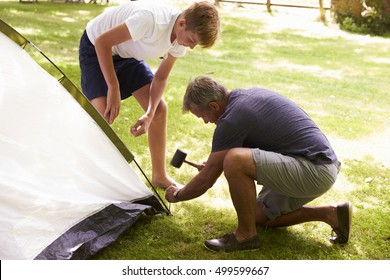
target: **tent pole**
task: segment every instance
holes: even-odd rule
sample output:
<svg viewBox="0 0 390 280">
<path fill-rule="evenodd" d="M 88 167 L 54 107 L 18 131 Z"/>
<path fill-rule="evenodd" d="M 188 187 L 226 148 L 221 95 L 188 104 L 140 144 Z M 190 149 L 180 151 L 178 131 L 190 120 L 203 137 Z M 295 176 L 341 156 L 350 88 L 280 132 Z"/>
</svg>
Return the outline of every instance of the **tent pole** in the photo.
<svg viewBox="0 0 390 280">
<path fill-rule="evenodd" d="M 157 191 L 147 176 L 142 169 L 134 157 L 133 161 L 137 166 L 138 168 L 141 172 L 147 181 L 149 185 L 150 185 L 157 196 L 167 211 L 167 215 L 171 216 L 173 214 L 170 211 L 170 207 L 168 208 Z"/>
</svg>

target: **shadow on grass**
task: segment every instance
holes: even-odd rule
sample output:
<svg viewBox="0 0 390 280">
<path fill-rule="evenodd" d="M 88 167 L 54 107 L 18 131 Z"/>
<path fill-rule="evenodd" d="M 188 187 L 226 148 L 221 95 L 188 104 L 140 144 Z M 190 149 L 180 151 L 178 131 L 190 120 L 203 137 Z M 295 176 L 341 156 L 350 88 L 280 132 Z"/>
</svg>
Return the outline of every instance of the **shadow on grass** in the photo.
<svg viewBox="0 0 390 280">
<path fill-rule="evenodd" d="M 318 222 L 306 223 L 285 228 L 275 229 L 257 228 L 262 241 L 262 247 L 257 251 L 226 253 L 208 251 L 203 245 L 204 240 L 220 237 L 224 234 L 236 230 L 236 218 L 234 209 L 228 203 L 219 205 L 217 199 L 230 200 L 224 189 L 214 191 L 204 197 L 191 201 L 171 205 L 173 216 L 160 215 L 152 217 L 142 215 L 136 224 L 122 235 L 117 242 L 103 250 L 92 258 L 97 259 L 138 259 L 161 260 L 316 260 L 377 260 L 390 258 L 390 204 L 389 187 L 390 169 L 372 160 L 368 159 L 363 161 L 355 160 L 345 160 L 343 170 L 350 183 L 354 185 L 346 194 L 354 206 L 351 240 L 346 246 L 332 245 L 328 240 L 331 230 L 328 225 Z M 164 191 L 158 190 L 159 194 L 164 198 Z"/>
<path fill-rule="evenodd" d="M 161 216 L 149 217 L 143 214 L 135 225 L 127 231 L 112 245 L 104 249 L 93 257 L 93 259 L 124 259 L 135 260 L 139 259 L 152 260 L 273 260 L 305 260 L 328 259 L 347 259 L 357 251 L 352 244 L 343 247 L 331 245 L 327 239 L 329 231 L 320 234 L 319 238 L 315 236 L 317 229 L 312 227 L 301 230 L 294 227 L 275 229 L 257 228 L 262 241 L 262 247 L 257 251 L 249 251 L 228 253 L 222 252 L 213 252 L 206 249 L 203 245 L 204 240 L 218 237 L 235 229 L 236 223 L 234 210 L 216 210 L 202 203 L 192 202 L 184 202 L 182 207 L 172 216 Z"/>
</svg>

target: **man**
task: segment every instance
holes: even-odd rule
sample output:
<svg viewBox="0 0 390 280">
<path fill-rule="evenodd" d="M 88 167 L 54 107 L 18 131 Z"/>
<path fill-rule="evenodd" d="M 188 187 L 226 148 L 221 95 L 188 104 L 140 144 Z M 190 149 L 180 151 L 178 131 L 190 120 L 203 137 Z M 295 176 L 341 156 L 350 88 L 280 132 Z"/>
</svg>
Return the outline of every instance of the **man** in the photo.
<svg viewBox="0 0 390 280">
<path fill-rule="evenodd" d="M 204 167 L 182 190 L 173 184 L 166 191 L 166 197 L 169 202 L 176 202 L 193 199 L 205 193 L 223 172 L 228 182 L 231 198 L 237 214 L 238 224 L 236 231 L 219 238 L 205 241 L 205 246 L 210 250 L 221 251 L 252 250 L 260 248 L 260 240 L 257 234 L 256 225 L 271 227 L 282 227 L 312 221 L 320 221 L 329 224 L 333 229 L 330 242 L 344 245 L 349 240 L 352 214 L 352 205 L 348 202 L 336 206 L 308 207 L 304 205 L 325 193 L 332 187 L 339 171 L 340 164 L 328 140 L 309 116 L 293 102 L 274 92 L 262 88 L 238 89 L 229 92 L 225 87 L 208 77 L 199 77 L 189 83 L 183 100 L 183 112 L 189 111 L 206 123 L 216 123 L 212 144 L 212 151 Z M 254 180 L 263 187 L 257 198 Z"/>
<path fill-rule="evenodd" d="M 139 136 L 147 132 L 152 164 L 152 183 L 165 189 L 174 181 L 166 175 L 165 163 L 167 123 L 167 105 L 162 97 L 170 73 L 177 58 L 184 56 L 188 47 L 192 49 L 199 45 L 205 48 L 213 46 L 216 41 L 220 31 L 220 22 L 218 12 L 214 5 L 205 1 L 194 3 L 182 12 L 176 8 L 166 5 L 164 1 L 137 1 L 127 3 L 108 9 L 88 23 L 85 31 L 80 40 L 79 55 L 81 74 L 81 84 L 83 93 L 104 118 L 111 124 L 119 114 L 121 101 L 133 95 L 146 113 L 139 118 L 129 131 L 135 136 Z M 159 67 L 154 74 L 144 60 L 162 57 Z"/>
</svg>

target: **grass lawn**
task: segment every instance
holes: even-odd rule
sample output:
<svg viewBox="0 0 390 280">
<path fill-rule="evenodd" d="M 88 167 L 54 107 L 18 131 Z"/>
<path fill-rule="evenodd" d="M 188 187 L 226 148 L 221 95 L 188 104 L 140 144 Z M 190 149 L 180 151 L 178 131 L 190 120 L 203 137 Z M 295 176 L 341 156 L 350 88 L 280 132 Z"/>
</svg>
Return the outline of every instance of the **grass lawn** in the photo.
<svg viewBox="0 0 390 280">
<path fill-rule="evenodd" d="M 208 157 L 214 125 L 205 125 L 191 114 L 182 115 L 181 108 L 182 97 L 187 83 L 191 78 L 205 74 L 211 75 L 230 88 L 259 86 L 277 91 L 293 100 L 307 111 L 329 138 L 343 164 L 338 181 L 328 193 L 314 201 L 309 205 L 324 205 L 351 200 L 354 206 L 353 229 L 350 243 L 343 247 L 332 245 L 327 241 L 331 229 L 326 224 L 313 222 L 281 229 L 257 229 L 263 242 L 262 250 L 254 252 L 214 253 L 203 248 L 203 241 L 235 230 L 236 219 L 225 179 L 221 177 L 210 191 L 196 200 L 171 205 L 173 216 L 141 217 L 137 223 L 114 243 L 94 256 L 93 259 L 178 259 L 193 260 L 222 259 L 322 259 L 327 260 L 356 259 L 364 260 L 377 259 L 390 259 L 390 156 L 388 144 L 390 136 L 390 39 L 348 34 L 341 31 L 330 22 L 326 25 L 315 21 L 315 12 L 299 9 L 299 11 L 273 8 L 273 15 L 269 15 L 264 6 L 239 8 L 231 4 L 224 4 L 219 9 L 222 19 L 223 32 L 220 40 L 214 48 L 207 50 L 196 48 L 177 61 L 172 73 L 164 96 L 169 104 L 169 114 L 167 164 L 178 147 L 189 151 L 188 160 L 201 161 Z M 104 5 L 80 4 L 57 4 L 46 2 L 28 4 L 0 1 L 0 18 L 16 29 L 35 44 L 68 75 L 75 84 L 79 86 L 78 42 L 87 22 L 108 7 Z M 129 127 L 143 114 L 135 99 L 131 98 L 122 103 L 121 115 L 112 126 L 132 152 L 145 172 L 150 175 L 150 162 L 146 137 L 133 138 L 129 133 Z M 178 169 L 168 166 L 169 175 L 184 184 L 197 172 L 193 167 L 187 166 Z M 183 9 L 189 1 L 172 1 Z M 150 65 L 155 69 L 160 61 L 150 60 Z"/>
</svg>

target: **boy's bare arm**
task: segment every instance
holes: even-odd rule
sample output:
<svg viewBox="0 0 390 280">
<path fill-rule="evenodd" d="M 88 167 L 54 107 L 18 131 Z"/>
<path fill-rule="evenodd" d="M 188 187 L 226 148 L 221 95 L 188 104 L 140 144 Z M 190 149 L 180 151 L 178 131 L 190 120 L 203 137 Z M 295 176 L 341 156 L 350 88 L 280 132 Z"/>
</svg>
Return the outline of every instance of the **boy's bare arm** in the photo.
<svg viewBox="0 0 390 280">
<path fill-rule="evenodd" d="M 104 116 L 109 123 L 112 123 L 119 114 L 121 97 L 120 96 L 120 89 L 118 80 L 116 76 L 112 59 L 112 47 L 119 44 L 123 42 L 131 39 L 131 36 L 126 25 L 123 23 L 101 34 L 95 41 L 95 47 L 99 63 L 101 69 L 108 87 L 107 98 L 107 104 Z"/>
<path fill-rule="evenodd" d="M 154 116 L 156 110 L 162 98 L 167 82 L 168 77 L 174 65 L 176 58 L 168 54 L 168 57 L 162 61 L 154 76 L 150 89 L 149 94 L 149 102 L 147 110 L 145 114 L 139 118 L 135 124 L 131 127 L 131 133 L 135 136 L 139 136 L 147 132 L 149 126 Z"/>
</svg>

